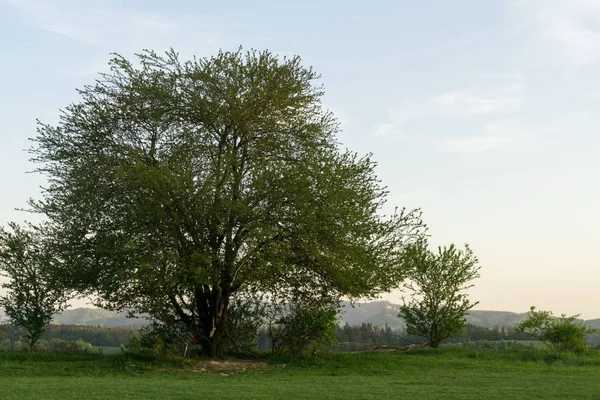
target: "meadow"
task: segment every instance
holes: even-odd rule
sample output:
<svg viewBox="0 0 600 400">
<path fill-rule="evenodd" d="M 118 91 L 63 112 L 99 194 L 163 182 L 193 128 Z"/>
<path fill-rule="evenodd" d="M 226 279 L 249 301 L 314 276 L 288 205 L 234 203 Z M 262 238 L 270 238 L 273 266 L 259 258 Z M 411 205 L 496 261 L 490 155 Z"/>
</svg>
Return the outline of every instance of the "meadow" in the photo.
<svg viewBox="0 0 600 400">
<path fill-rule="evenodd" d="M 447 348 L 440 350 L 424 349 L 405 353 L 391 352 L 335 353 L 316 358 L 285 358 L 261 357 L 246 360 L 230 359 L 215 361 L 204 359 L 163 359 L 150 356 L 119 354 L 89 355 L 0 353 L 0 398 L 4 400 L 23 399 L 172 399 L 220 398 L 225 399 L 392 399 L 600 399 L 600 354 L 593 350 L 583 355 L 559 355 L 543 350 L 478 350 L 459 348 Z"/>
</svg>

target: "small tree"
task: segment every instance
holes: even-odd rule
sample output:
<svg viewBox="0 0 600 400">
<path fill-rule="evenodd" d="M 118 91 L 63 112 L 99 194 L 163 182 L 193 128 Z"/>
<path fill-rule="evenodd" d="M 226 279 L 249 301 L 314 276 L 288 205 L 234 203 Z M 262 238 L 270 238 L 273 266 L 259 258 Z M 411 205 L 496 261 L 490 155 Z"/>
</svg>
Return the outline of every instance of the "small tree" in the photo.
<svg viewBox="0 0 600 400">
<path fill-rule="evenodd" d="M 50 272 L 58 261 L 53 256 L 45 236 L 41 229 L 30 226 L 28 230 L 13 223 L 9 224 L 10 232 L 0 227 L 0 274 L 10 280 L 1 287 L 9 292 L 0 297 L 0 304 L 4 309 L 12 324 L 22 327 L 26 332 L 25 337 L 28 342 L 29 351 L 33 351 L 35 345 L 47 326 L 51 322 L 53 314 L 61 311 L 66 307 L 67 295 L 54 281 Z"/>
<path fill-rule="evenodd" d="M 552 349 L 560 352 L 565 351 L 581 352 L 585 350 L 586 346 L 586 335 L 598 333 L 598 330 L 588 327 L 585 324 L 576 322 L 579 315 L 568 316 L 564 314 L 557 318 L 553 317 L 551 311 L 536 311 L 536 308 L 532 305 L 528 318 L 515 326 L 516 331 L 520 332 L 524 332 L 537 339 L 543 342 Z"/>
<path fill-rule="evenodd" d="M 403 285 L 411 294 L 411 300 L 401 306 L 399 316 L 405 320 L 407 334 L 426 337 L 432 347 L 437 348 L 441 341 L 463 331 L 466 323 L 466 312 L 477 304 L 470 301 L 464 291 L 473 286 L 469 283 L 479 276 L 479 270 L 478 261 L 469 246 L 465 245 L 464 251 L 458 250 L 453 244 L 448 247 L 439 247 L 437 253 L 429 250 L 427 241 L 423 240 L 407 248 L 405 261 L 409 270 L 410 280 Z"/>
</svg>

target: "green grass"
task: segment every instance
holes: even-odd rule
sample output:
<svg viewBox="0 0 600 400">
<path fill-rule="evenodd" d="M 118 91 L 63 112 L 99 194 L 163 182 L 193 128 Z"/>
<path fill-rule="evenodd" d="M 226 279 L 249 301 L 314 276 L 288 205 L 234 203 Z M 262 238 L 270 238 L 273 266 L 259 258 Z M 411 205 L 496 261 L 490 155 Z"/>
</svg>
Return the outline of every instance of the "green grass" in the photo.
<svg viewBox="0 0 600 400">
<path fill-rule="evenodd" d="M 479 351 L 457 348 L 449 348 L 439 351 L 427 350 L 404 353 L 376 353 L 334 354 L 327 358 L 309 359 L 264 358 L 267 363 L 262 369 L 243 372 L 202 372 L 201 366 L 211 363 L 179 359 L 163 360 L 147 357 L 133 357 L 120 354 L 110 355 L 76 355 L 0 353 L 0 399 L 142 399 L 187 399 L 210 398 L 235 399 L 334 399 L 385 399 L 389 398 L 418 399 L 600 399 L 600 355 L 592 352 L 581 356 L 569 355 L 558 357 L 554 354 L 542 351 Z"/>
<path fill-rule="evenodd" d="M 120 347 L 106 346 L 96 346 L 93 348 L 98 349 L 103 353 L 106 354 L 113 354 L 118 353 L 122 350 L 121 349 Z"/>
<path fill-rule="evenodd" d="M 455 343 L 443 344 L 442 347 L 461 347 L 476 350 L 515 350 L 531 350 L 535 349 L 540 350 L 549 350 L 550 348 L 543 342 L 535 340 L 477 340 L 475 341 L 471 341 Z"/>
</svg>

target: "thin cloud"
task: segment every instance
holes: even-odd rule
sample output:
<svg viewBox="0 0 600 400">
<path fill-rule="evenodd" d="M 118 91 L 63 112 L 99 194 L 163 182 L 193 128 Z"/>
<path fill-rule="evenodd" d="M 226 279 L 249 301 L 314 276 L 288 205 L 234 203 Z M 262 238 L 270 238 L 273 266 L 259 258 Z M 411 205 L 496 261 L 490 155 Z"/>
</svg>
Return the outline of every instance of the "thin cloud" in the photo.
<svg viewBox="0 0 600 400">
<path fill-rule="evenodd" d="M 502 74 L 502 75 L 486 77 L 482 83 L 471 88 L 440 93 L 417 100 L 413 100 L 408 106 L 389 110 L 388 120 L 376 125 L 374 129 L 374 135 L 380 137 L 408 138 L 407 132 L 409 124 L 412 131 L 419 130 L 418 126 L 422 123 L 438 118 L 450 118 L 463 120 L 478 117 L 488 118 L 509 117 L 519 111 L 524 103 L 524 88 L 520 81 L 520 76 Z M 448 148 L 471 148 L 475 150 L 499 147 L 502 140 L 486 137 L 485 138 L 467 139 L 459 141 L 456 145 L 449 143 Z M 494 82 L 489 82 L 490 78 Z"/>
<path fill-rule="evenodd" d="M 457 116 L 461 117 L 515 112 L 520 109 L 523 104 L 523 87 L 519 84 L 515 84 L 507 86 L 495 88 L 490 90 L 475 90 L 469 89 L 449 92 L 440 94 L 433 97 L 432 100 L 436 114 L 444 116 Z"/>
<path fill-rule="evenodd" d="M 461 153 L 475 153 L 501 149 L 511 144 L 511 140 L 506 137 L 490 135 L 487 135 L 466 137 L 451 139 L 446 139 L 440 142 L 440 147 L 443 151 Z"/>
<path fill-rule="evenodd" d="M 110 71 L 110 67 L 108 63 L 105 61 L 101 61 L 103 62 L 98 62 L 94 64 L 88 68 L 84 68 L 76 72 L 75 75 L 78 76 L 97 75 L 101 73 L 105 73 Z"/>
<path fill-rule="evenodd" d="M 266 40 L 262 30 L 246 25 L 222 21 L 215 15 L 192 13 L 183 14 L 161 15 L 146 10 L 135 10 L 111 1 L 96 2 L 86 1 L 48 0 L 4 0 L 8 6 L 13 8 L 24 24 L 58 35 L 77 43 L 101 48 L 106 54 L 114 52 L 127 56 L 145 49 L 152 49 L 162 53 L 172 47 L 184 58 L 213 52 L 220 48 L 237 48 L 239 44 L 237 37 L 244 37 L 247 44 L 257 40 Z M 106 71 L 106 62 L 100 63 L 95 60 L 88 60 L 79 65 L 74 65 L 69 73 L 76 76 L 91 75 Z"/>
<path fill-rule="evenodd" d="M 436 147 L 440 150 L 446 152 L 467 154 L 494 151 L 514 151 L 524 149 L 533 136 L 530 132 L 520 127 L 514 123 L 506 122 L 494 122 L 486 125 L 482 134 L 478 135 L 465 136 L 452 138 L 439 138 L 435 140 Z"/>
<path fill-rule="evenodd" d="M 168 36 L 176 27 L 176 21 L 170 21 L 156 15 L 147 14 L 121 8 L 92 8 L 74 3 L 51 1 L 23 0 L 9 0 L 8 3 L 21 12 L 27 22 L 34 27 L 64 36 L 72 40 L 86 44 L 97 44 L 119 38 L 127 40 L 138 40 L 148 35 L 157 36 Z"/>
<path fill-rule="evenodd" d="M 122 49 L 138 51 L 146 47 L 167 49 L 175 41 L 184 40 L 191 45 L 213 45 L 220 39 L 219 30 L 211 17 L 206 15 L 196 16 L 200 21 L 188 21 L 189 16 L 170 19 L 157 14 L 139 11 L 98 2 L 72 2 L 53 0 L 7 0 L 7 3 L 20 13 L 25 23 L 33 27 L 57 34 L 76 42 L 88 45 L 105 46 L 112 46 L 116 43 Z M 202 26 L 201 30 L 196 27 Z"/>
<path fill-rule="evenodd" d="M 516 31 L 524 35 L 535 54 L 546 59 L 561 63 L 571 68 L 575 68 L 600 61 L 600 3 L 596 0 L 512 0 L 508 3 L 516 18 Z"/>
<path fill-rule="evenodd" d="M 396 123 L 383 123 L 375 126 L 374 136 L 387 137 L 395 137 L 397 138 L 404 137 L 403 130 L 399 129 Z"/>
<path fill-rule="evenodd" d="M 408 135 L 405 134 L 401 126 L 410 119 L 409 113 L 405 111 L 395 110 L 389 110 L 388 113 L 388 121 L 378 124 L 374 128 L 373 136 L 382 137 L 398 139 L 408 139 Z"/>
</svg>

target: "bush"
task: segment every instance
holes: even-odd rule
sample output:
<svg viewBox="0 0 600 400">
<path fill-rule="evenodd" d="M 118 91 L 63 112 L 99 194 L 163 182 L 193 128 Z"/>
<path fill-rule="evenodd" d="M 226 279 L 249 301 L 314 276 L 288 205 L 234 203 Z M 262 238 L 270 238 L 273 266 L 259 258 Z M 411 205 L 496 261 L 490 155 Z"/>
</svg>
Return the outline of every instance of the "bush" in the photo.
<svg viewBox="0 0 600 400">
<path fill-rule="evenodd" d="M 51 339 L 48 341 L 41 341 L 39 345 L 45 345 L 45 350 L 51 352 L 57 352 L 70 354 L 91 353 L 99 353 L 100 351 L 91 344 L 80 339 L 74 341 L 70 341 L 58 339 Z"/>
<path fill-rule="evenodd" d="M 93 345 L 81 339 L 73 340 L 65 340 L 53 338 L 49 340 L 39 340 L 35 345 L 35 350 L 41 352 L 71 354 L 98 354 L 102 352 L 93 346 Z M 30 351 L 29 346 L 27 342 L 19 339 L 8 344 L 6 348 L 12 351 Z"/>
<path fill-rule="evenodd" d="M 290 312 L 279 320 L 278 323 L 270 327 L 269 334 L 273 343 L 273 351 L 279 354 L 284 351 L 288 351 L 293 355 L 298 355 L 304 352 L 310 348 L 316 353 L 328 348 L 334 344 L 336 340 L 337 326 L 337 308 L 332 307 L 304 306 L 298 304 L 290 305 Z"/>
<path fill-rule="evenodd" d="M 533 350 L 535 347 L 533 343 L 505 340 L 496 341 L 480 340 L 472 341 L 461 343 L 452 344 L 446 346 L 453 346 L 462 347 L 467 349 L 480 350 L 508 351 L 515 350 Z"/>
<path fill-rule="evenodd" d="M 231 352 L 250 353 L 256 350 L 258 346 L 258 331 L 263 323 L 263 316 L 262 314 L 264 306 L 258 301 L 248 300 L 244 300 L 236 298 L 231 303 L 227 312 L 227 321 L 225 329 L 225 334 L 223 338 L 223 348 L 225 352 Z"/>
<path fill-rule="evenodd" d="M 517 325 L 516 330 L 520 332 L 524 332 L 545 343 L 551 348 L 559 352 L 570 351 L 577 353 L 583 352 L 586 348 L 586 336 L 598 332 L 598 330 L 587 327 L 585 324 L 576 322 L 578 315 L 568 316 L 564 314 L 557 318 L 553 317 L 551 311 L 537 311 L 533 305 L 528 318 Z"/>
<path fill-rule="evenodd" d="M 188 351 L 189 347 L 192 342 L 192 338 L 183 325 L 177 324 L 168 325 L 155 322 L 140 329 L 140 334 L 139 338 L 135 336 L 131 338 L 127 346 L 125 346 L 125 351 L 132 353 L 145 353 L 162 356 L 169 355 L 186 355 Z"/>
</svg>

